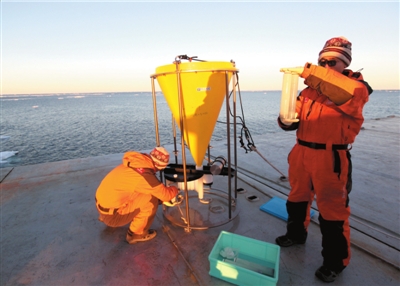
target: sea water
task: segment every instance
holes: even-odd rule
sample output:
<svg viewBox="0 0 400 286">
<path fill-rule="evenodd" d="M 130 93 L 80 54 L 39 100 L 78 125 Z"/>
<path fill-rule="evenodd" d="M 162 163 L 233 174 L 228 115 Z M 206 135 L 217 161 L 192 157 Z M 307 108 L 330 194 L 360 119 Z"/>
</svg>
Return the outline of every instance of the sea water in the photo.
<svg viewBox="0 0 400 286">
<path fill-rule="evenodd" d="M 1 106 L 0 139 L 1 147 L 0 168 L 34 164 L 120 153 L 130 150 L 148 150 L 154 148 L 156 141 L 152 92 L 130 92 L 124 93 L 26 95 L 3 95 L 0 99 Z M 281 91 L 241 91 L 237 96 L 237 133 L 241 135 L 243 124 L 249 131 L 251 136 L 258 135 L 266 135 L 272 132 L 281 132 L 276 122 L 279 111 Z M 369 119 L 382 118 L 390 116 L 400 116 L 399 103 L 399 90 L 394 91 L 374 91 L 364 109 L 364 118 Z M 173 144 L 172 117 L 169 107 L 161 93 L 157 93 L 156 99 L 159 131 L 161 145 Z M 212 136 L 211 141 L 226 140 L 226 110 L 224 104 Z M 11 157 L 13 151 L 18 153 Z M 234 123 L 231 116 L 229 122 Z"/>
</svg>

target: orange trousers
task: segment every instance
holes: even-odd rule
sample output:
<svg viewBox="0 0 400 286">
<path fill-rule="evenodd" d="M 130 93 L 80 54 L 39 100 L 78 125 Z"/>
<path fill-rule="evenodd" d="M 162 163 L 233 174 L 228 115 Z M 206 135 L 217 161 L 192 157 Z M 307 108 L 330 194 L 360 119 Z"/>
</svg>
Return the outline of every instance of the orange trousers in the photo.
<svg viewBox="0 0 400 286">
<path fill-rule="evenodd" d="M 348 195 L 351 190 L 351 162 L 349 150 L 334 150 L 314 149 L 296 144 L 293 148 L 288 157 L 289 169 L 289 181 L 291 186 L 291 190 L 288 197 L 287 206 L 288 216 L 287 233 L 288 237 L 297 240 L 304 240 L 307 236 L 307 229 L 310 222 L 310 208 L 315 196 L 319 212 L 319 219 L 322 236 L 322 255 L 324 260 L 323 264 L 332 270 L 341 271 L 349 264 L 350 256 L 350 229 L 348 219 L 350 215 L 349 199 Z"/>
<path fill-rule="evenodd" d="M 97 207 L 98 211 L 100 215 L 99 220 L 111 227 L 118 227 L 123 226 L 130 223 L 129 229 L 136 234 L 141 234 L 147 231 L 150 227 L 155 217 L 157 211 L 159 199 L 151 195 L 144 194 L 138 196 L 134 201 L 130 201 L 126 202 L 125 206 L 112 214 L 105 213 Z"/>
</svg>

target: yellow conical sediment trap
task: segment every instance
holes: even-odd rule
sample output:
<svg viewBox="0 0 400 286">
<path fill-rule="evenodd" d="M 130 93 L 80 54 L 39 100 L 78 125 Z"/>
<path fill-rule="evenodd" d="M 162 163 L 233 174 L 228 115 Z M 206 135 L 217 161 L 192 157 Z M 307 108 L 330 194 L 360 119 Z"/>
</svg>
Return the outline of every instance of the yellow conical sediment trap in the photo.
<svg viewBox="0 0 400 286">
<path fill-rule="evenodd" d="M 180 129 L 181 117 L 183 120 L 183 130 L 180 130 L 197 166 L 201 166 L 217 120 L 220 112 L 223 101 L 226 95 L 226 86 L 229 85 L 233 72 L 237 71 L 232 62 L 187 62 L 167 65 L 156 68 L 157 80 L 164 95 L 175 120 Z M 182 115 L 180 109 L 178 87 L 179 85 L 182 108 Z"/>
</svg>

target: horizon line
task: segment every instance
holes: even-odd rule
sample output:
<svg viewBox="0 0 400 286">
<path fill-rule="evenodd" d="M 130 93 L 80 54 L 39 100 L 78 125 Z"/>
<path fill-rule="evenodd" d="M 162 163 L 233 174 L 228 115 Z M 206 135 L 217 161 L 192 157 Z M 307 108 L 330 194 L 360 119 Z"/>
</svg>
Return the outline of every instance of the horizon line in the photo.
<svg viewBox="0 0 400 286">
<path fill-rule="evenodd" d="M 97 94 L 118 93 L 152 93 L 152 91 L 108 91 L 106 92 L 57 92 L 49 93 L 51 92 L 45 93 L 16 93 L 0 94 L 0 97 L 7 96 L 14 96 L 33 95 L 66 95 L 71 94 L 75 95 L 90 94 Z M 241 92 L 271 92 L 282 91 L 279 89 L 273 89 L 269 90 L 241 90 Z M 400 91 L 400 89 L 377 89 L 374 91 Z M 155 93 L 162 93 L 162 91 L 155 91 Z"/>
</svg>

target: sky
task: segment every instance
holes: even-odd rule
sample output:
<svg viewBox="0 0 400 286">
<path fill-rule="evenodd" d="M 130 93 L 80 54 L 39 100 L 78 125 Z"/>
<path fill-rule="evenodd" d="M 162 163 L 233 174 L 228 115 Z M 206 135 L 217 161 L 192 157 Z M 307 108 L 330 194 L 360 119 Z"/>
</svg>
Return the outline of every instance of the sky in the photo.
<svg viewBox="0 0 400 286">
<path fill-rule="evenodd" d="M 355 71 L 361 70 L 365 80 L 375 89 L 399 89 L 399 1 L 382 2 L 354 1 L 301 1 L 170 1 L 39 1 L 20 1 L 2 0 L 1 5 L 1 95 L 14 94 L 123 92 L 151 91 L 151 78 L 157 67 L 172 64 L 177 55 L 195 56 L 205 61 L 235 61 L 238 70 L 240 89 L 244 91 L 253 90 L 281 90 L 283 75 L 279 68 L 302 66 L 307 62 L 317 64 L 318 54 L 328 39 L 338 36 L 344 36 L 352 42 L 353 59 L 349 68 Z M 299 89 L 305 87 L 300 79 Z M 157 82 L 154 87 L 159 90 Z"/>
</svg>

